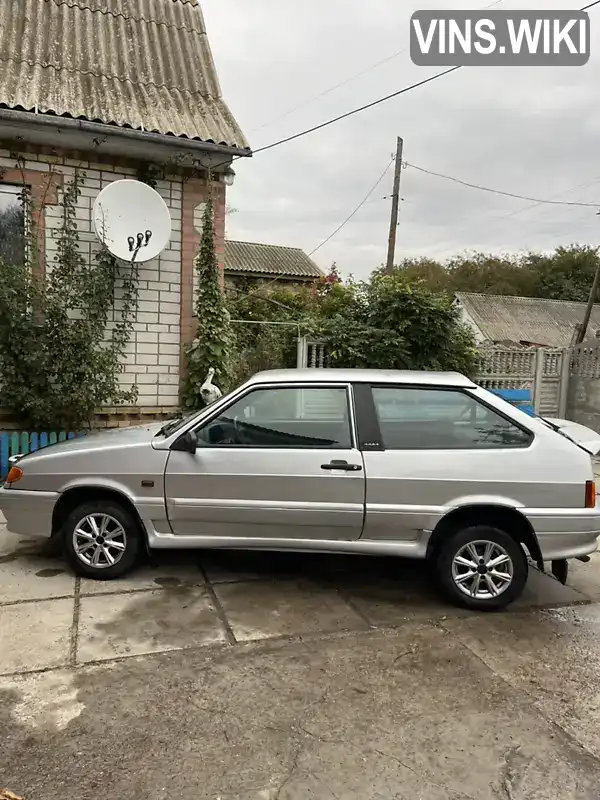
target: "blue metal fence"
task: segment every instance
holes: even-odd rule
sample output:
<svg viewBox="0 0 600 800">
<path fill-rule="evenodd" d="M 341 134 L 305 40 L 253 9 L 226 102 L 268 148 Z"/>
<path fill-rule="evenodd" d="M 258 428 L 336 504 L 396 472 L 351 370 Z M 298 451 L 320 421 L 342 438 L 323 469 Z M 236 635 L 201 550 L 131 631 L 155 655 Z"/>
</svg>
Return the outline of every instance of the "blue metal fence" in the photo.
<svg viewBox="0 0 600 800">
<path fill-rule="evenodd" d="M 490 389 L 489 391 L 495 394 L 515 406 L 519 408 L 530 416 L 535 416 L 535 414 L 530 389 Z"/>
<path fill-rule="evenodd" d="M 10 466 L 9 459 L 13 455 L 30 453 L 58 442 L 84 436 L 87 432 L 81 431 L 76 433 L 63 431 L 57 432 L 20 432 L 0 431 L 0 481 L 5 479 Z"/>
</svg>

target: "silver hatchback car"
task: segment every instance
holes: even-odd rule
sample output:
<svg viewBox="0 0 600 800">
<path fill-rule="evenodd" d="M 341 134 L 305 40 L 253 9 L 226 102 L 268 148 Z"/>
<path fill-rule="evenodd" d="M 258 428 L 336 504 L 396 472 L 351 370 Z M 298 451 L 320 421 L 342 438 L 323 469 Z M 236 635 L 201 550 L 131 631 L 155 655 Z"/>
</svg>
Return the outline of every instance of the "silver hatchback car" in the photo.
<svg viewBox="0 0 600 800">
<path fill-rule="evenodd" d="M 22 535 L 60 535 L 68 559 L 78 574 L 99 579 L 115 579 L 134 566 L 145 548 L 220 548 L 354 553 L 428 559 L 450 601 L 475 609 L 501 609 L 520 595 L 528 575 L 528 556 L 540 564 L 582 557 L 596 550 L 600 526 L 600 510 L 595 508 L 594 474 L 589 453 L 539 418 L 533 418 L 457 373 L 363 370 L 319 369 L 264 372 L 196 414 L 169 422 L 91 434 L 84 438 L 63 442 L 21 458 L 13 465 L 0 497 L 9 530 Z"/>
</svg>

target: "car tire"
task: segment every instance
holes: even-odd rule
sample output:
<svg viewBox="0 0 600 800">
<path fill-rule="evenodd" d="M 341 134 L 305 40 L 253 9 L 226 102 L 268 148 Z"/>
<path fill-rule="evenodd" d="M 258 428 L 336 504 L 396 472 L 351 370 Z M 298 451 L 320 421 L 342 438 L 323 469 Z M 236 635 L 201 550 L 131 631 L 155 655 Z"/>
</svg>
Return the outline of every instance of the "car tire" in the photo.
<svg viewBox="0 0 600 800">
<path fill-rule="evenodd" d="M 77 575 L 98 580 L 110 580 L 120 577 L 133 568 L 138 561 L 143 549 L 143 537 L 139 522 L 128 508 L 118 502 L 99 500 L 80 504 L 67 515 L 63 530 L 63 539 L 66 558 Z"/>
<path fill-rule="evenodd" d="M 521 595 L 528 577 L 528 562 L 523 547 L 506 531 L 487 525 L 470 526 L 456 532 L 443 543 L 438 553 L 435 564 L 437 575 L 444 593 L 453 604 L 473 610 L 486 611 L 495 611 L 506 607 Z"/>
</svg>

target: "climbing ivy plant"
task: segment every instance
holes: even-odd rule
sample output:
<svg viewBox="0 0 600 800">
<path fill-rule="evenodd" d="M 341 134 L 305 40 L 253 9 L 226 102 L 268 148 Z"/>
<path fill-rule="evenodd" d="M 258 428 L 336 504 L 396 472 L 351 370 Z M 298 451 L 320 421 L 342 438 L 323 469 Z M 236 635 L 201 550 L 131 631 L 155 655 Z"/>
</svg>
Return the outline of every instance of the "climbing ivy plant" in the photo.
<svg viewBox="0 0 600 800">
<path fill-rule="evenodd" d="M 193 342 L 186 350 L 186 374 L 182 396 L 184 407 L 188 410 L 200 409 L 205 405 L 199 391 L 211 367 L 216 371 L 213 381 L 224 393 L 229 388 L 231 373 L 231 356 L 232 338 L 231 321 L 222 289 L 214 239 L 214 214 L 213 201 L 209 199 L 204 208 L 202 233 L 199 251 L 194 261 L 196 280 L 195 302 L 196 332 Z"/>
<path fill-rule="evenodd" d="M 138 274 L 136 265 L 120 265 L 105 249 L 101 249 L 91 266 L 82 253 L 76 219 L 76 209 L 85 173 L 76 173 L 71 181 L 65 184 L 61 204 L 60 225 L 56 231 L 56 255 L 51 263 L 42 263 L 39 252 L 36 220 L 46 209 L 35 208 L 28 187 L 24 186 L 20 198 L 27 225 L 24 263 L 0 263 L 0 406 L 18 417 L 21 423 L 34 429 L 76 429 L 90 423 L 96 408 L 136 402 L 137 388 L 123 388 L 119 379 L 137 308 L 138 294 Z M 119 295 L 118 311 L 114 308 L 117 290 Z"/>
</svg>

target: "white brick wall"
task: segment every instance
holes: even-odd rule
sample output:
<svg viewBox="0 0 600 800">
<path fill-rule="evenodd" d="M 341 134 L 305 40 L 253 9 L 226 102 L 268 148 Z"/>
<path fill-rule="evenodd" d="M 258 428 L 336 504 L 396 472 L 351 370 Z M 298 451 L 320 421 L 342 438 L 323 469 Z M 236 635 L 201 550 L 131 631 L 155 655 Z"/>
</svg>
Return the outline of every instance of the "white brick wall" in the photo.
<svg viewBox="0 0 600 800">
<path fill-rule="evenodd" d="M 125 368 L 120 379 L 124 386 L 138 385 L 138 407 L 173 407 L 178 405 L 180 321 L 182 183 L 159 181 L 158 190 L 170 209 L 173 225 L 173 234 L 169 245 L 160 257 L 139 266 L 139 307 L 130 345 L 124 360 Z M 81 251 L 90 261 L 99 248 L 91 217 L 94 200 L 101 188 L 116 180 L 131 176 L 134 171 L 99 164 L 83 163 L 68 160 L 54 169 L 65 174 L 65 181 L 72 177 L 77 167 L 85 173 L 77 211 L 77 225 L 80 233 Z M 49 206 L 46 211 L 46 246 L 47 260 L 50 266 L 56 251 L 55 231 L 60 225 L 60 206 Z M 27 160 L 27 168 L 47 170 L 49 164 Z M 5 159 L 0 158 L 0 168 Z"/>
</svg>

